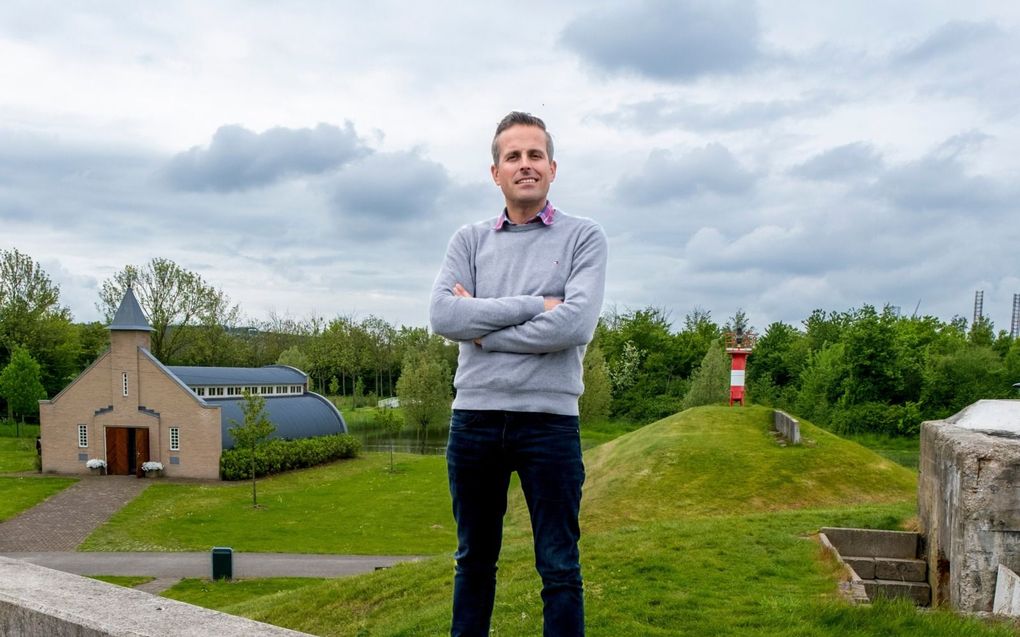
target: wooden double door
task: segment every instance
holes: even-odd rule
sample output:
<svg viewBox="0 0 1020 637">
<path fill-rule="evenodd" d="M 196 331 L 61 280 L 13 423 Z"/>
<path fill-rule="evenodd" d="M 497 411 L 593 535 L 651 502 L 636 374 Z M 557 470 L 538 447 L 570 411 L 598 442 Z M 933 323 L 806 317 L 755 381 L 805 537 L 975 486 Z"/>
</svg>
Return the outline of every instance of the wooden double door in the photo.
<svg viewBox="0 0 1020 637">
<path fill-rule="evenodd" d="M 139 477 L 143 476 L 142 465 L 150 460 L 149 449 L 149 428 L 121 427 L 106 427 L 106 450 L 107 470 L 110 475 L 135 475 Z"/>
</svg>

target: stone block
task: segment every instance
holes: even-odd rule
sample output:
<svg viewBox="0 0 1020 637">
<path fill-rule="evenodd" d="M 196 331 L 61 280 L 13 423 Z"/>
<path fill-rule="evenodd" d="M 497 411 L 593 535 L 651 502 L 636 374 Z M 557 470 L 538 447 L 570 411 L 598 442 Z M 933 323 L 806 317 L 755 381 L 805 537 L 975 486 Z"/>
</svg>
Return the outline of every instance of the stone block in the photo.
<svg viewBox="0 0 1020 637">
<path fill-rule="evenodd" d="M 869 557 L 849 557 L 841 556 L 845 564 L 851 567 L 860 579 L 875 579 L 875 558 Z"/>
<path fill-rule="evenodd" d="M 996 586 L 992 613 L 1015 617 L 1020 616 L 1020 577 L 1010 569 L 1000 564 L 998 568 Z"/>
<path fill-rule="evenodd" d="M 876 579 L 877 580 L 862 580 L 869 600 L 874 600 L 880 597 L 891 598 L 907 598 L 920 607 L 929 605 L 931 596 L 931 589 L 927 583 L 897 581 Z"/>
<path fill-rule="evenodd" d="M 880 579 L 910 582 L 926 582 L 927 574 L 927 564 L 922 560 L 914 559 L 875 558 L 875 578 Z"/>
</svg>

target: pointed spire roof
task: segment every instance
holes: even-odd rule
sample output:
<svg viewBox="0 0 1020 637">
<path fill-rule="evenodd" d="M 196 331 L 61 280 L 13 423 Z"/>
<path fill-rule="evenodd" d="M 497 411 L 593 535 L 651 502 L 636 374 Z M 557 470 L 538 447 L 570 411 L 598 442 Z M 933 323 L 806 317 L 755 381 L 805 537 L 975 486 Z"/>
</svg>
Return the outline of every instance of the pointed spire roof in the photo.
<svg viewBox="0 0 1020 637">
<path fill-rule="evenodd" d="M 130 286 L 126 288 L 124 296 L 112 322 L 108 328 L 109 330 L 130 331 L 153 331 Z"/>
</svg>

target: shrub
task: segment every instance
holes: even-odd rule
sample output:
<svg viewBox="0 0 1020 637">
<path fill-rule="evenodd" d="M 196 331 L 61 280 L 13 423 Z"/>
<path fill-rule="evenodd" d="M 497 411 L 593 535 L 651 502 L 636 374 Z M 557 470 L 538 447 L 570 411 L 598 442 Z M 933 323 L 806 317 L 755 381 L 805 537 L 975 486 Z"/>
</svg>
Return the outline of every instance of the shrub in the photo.
<svg viewBox="0 0 1020 637">
<path fill-rule="evenodd" d="M 256 452 L 255 463 L 256 476 L 263 476 L 301 468 L 309 467 L 340 459 L 356 457 L 362 448 L 360 440 L 348 434 L 333 435 L 293 440 L 273 439 L 260 446 Z M 237 448 L 222 451 L 220 463 L 221 477 L 225 480 L 236 480 L 249 479 L 251 467 L 250 450 Z"/>
<path fill-rule="evenodd" d="M 877 402 L 866 402 L 864 403 L 836 408 L 831 415 L 831 429 L 837 433 L 842 434 L 877 433 L 888 435 L 912 435 L 917 433 L 921 419 L 917 404 L 897 405 L 890 405 Z"/>
</svg>

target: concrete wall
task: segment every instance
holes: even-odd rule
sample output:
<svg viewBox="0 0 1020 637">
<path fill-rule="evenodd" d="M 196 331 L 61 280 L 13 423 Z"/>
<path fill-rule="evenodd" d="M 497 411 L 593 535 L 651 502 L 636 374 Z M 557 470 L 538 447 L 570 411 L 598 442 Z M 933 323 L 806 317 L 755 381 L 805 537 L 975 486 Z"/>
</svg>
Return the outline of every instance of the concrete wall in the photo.
<svg viewBox="0 0 1020 637">
<path fill-rule="evenodd" d="M 933 605 L 948 604 L 957 610 L 992 612 L 998 565 L 1002 564 L 1016 572 L 1020 568 L 1020 441 L 995 424 L 997 409 L 985 409 L 982 414 L 958 415 L 944 421 L 930 421 L 922 424 L 918 505 L 920 530 L 924 538 L 924 552 L 928 563 Z M 1012 414 L 1018 405 L 999 405 Z M 1019 401 L 980 401 L 984 403 L 1015 403 Z M 987 427 L 981 427 L 981 420 L 986 420 Z"/>
<path fill-rule="evenodd" d="M 151 595 L 146 593 L 38 566 L 21 561 L 0 557 L 0 635 L 15 637 L 27 636 L 68 637 L 156 636 L 279 637 L 300 637 L 306 634 Z"/>
<path fill-rule="evenodd" d="M 775 429 L 787 439 L 792 444 L 801 444 L 801 438 L 799 426 L 799 422 L 791 416 L 780 410 L 774 410 L 773 415 L 773 422 Z"/>
</svg>

